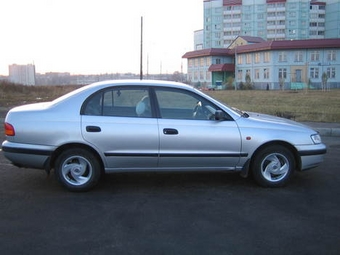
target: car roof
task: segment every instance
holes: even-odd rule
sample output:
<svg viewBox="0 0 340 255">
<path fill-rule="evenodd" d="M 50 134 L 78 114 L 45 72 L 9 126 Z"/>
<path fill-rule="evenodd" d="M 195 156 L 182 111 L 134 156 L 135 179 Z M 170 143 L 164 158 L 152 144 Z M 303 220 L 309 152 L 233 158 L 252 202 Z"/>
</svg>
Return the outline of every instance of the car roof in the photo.
<svg viewBox="0 0 340 255">
<path fill-rule="evenodd" d="M 127 80 L 109 80 L 93 83 L 85 87 L 96 87 L 97 89 L 101 87 L 104 88 L 108 86 L 126 86 L 130 85 L 137 86 L 159 86 L 176 87 L 181 88 L 192 89 L 193 87 L 186 84 L 172 81 L 156 80 L 146 80 L 131 79 Z"/>
</svg>

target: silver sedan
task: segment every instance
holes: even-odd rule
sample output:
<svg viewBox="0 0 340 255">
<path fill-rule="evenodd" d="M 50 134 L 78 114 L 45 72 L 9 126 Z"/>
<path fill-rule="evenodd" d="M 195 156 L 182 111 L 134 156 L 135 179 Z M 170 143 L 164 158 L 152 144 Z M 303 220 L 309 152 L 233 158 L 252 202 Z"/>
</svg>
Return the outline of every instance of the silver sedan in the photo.
<svg viewBox="0 0 340 255">
<path fill-rule="evenodd" d="M 317 132 L 296 122 L 272 116 L 255 113 L 246 113 L 230 107 L 187 85 L 173 82 L 138 80 L 100 82 L 83 87 L 50 102 L 33 104 L 16 107 L 9 111 L 5 120 L 6 139 L 2 145 L 2 150 L 6 158 L 19 167 L 44 169 L 49 172 L 53 168 L 58 181 L 71 191 L 84 191 L 93 188 L 98 182 L 102 174 L 113 172 L 166 171 L 238 171 L 245 178 L 251 173 L 257 183 L 266 187 L 280 187 L 287 183 L 295 170 L 300 171 L 316 167 L 323 161 L 326 148 Z"/>
</svg>

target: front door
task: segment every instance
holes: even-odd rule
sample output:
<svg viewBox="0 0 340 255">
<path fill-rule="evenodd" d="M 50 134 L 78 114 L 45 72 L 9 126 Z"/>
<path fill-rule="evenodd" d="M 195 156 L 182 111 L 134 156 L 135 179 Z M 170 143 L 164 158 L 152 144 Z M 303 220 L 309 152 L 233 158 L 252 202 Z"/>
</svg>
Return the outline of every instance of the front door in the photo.
<svg viewBox="0 0 340 255">
<path fill-rule="evenodd" d="M 171 89 L 156 89 L 157 100 L 159 107 L 160 117 L 158 121 L 159 128 L 160 146 L 159 167 L 165 169 L 180 168 L 190 170 L 227 169 L 234 170 L 240 158 L 241 144 L 239 131 L 235 121 L 231 120 L 217 121 L 214 117 L 214 113 L 218 108 L 210 102 L 196 94 L 187 91 Z"/>
</svg>

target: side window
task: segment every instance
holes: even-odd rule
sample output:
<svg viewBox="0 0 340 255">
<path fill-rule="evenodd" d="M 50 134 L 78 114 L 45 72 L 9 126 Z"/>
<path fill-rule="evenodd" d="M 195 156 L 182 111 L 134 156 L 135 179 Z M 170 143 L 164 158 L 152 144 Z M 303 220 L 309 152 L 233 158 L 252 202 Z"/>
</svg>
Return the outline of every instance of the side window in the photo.
<svg viewBox="0 0 340 255">
<path fill-rule="evenodd" d="M 157 99 L 160 111 L 161 118 L 174 119 L 184 119 L 207 120 L 214 119 L 214 115 L 217 107 L 198 95 L 185 91 L 173 89 L 157 89 L 156 92 Z"/>
<path fill-rule="evenodd" d="M 84 115 L 100 115 L 107 116 L 130 117 L 152 117 L 148 89 L 146 88 L 114 88 L 112 89 L 103 91 L 93 96 L 87 102 L 84 108 Z"/>
<path fill-rule="evenodd" d="M 85 115 L 93 115 L 98 116 L 102 115 L 102 93 L 98 93 L 90 97 L 86 102 L 85 100 L 85 105 L 83 113 Z"/>
</svg>

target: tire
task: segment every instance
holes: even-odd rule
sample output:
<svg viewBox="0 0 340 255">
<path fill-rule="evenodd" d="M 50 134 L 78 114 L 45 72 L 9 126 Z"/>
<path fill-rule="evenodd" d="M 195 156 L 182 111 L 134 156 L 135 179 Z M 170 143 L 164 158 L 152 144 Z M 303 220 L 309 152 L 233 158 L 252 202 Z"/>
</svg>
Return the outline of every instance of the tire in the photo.
<svg viewBox="0 0 340 255">
<path fill-rule="evenodd" d="M 293 174 L 295 169 L 295 160 L 292 152 L 287 148 L 283 146 L 279 145 L 273 145 L 264 148 L 257 153 L 254 158 L 252 166 L 252 173 L 255 180 L 260 186 L 267 187 L 281 187 L 285 185 L 289 181 Z"/>
<path fill-rule="evenodd" d="M 76 149 L 69 149 L 61 153 L 56 160 L 55 165 L 55 174 L 58 181 L 65 187 L 71 191 L 87 191 L 93 188 L 98 182 L 100 178 L 101 174 L 101 168 L 100 164 L 98 160 L 92 153 L 84 149 L 78 148 Z"/>
</svg>

